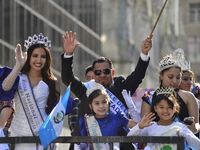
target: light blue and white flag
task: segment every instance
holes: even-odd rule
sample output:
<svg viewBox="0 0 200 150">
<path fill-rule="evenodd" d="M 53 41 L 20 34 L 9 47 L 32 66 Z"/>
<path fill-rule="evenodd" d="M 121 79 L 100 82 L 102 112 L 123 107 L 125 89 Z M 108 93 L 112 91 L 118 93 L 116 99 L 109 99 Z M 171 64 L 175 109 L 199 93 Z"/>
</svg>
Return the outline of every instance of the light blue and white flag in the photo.
<svg viewBox="0 0 200 150">
<path fill-rule="evenodd" d="M 61 134 L 63 126 L 66 110 L 68 103 L 70 92 L 70 87 L 69 85 L 65 93 L 62 97 L 62 98 L 57 104 L 52 111 L 40 128 L 38 132 L 41 143 L 44 147 L 45 148 L 55 139 Z"/>
</svg>

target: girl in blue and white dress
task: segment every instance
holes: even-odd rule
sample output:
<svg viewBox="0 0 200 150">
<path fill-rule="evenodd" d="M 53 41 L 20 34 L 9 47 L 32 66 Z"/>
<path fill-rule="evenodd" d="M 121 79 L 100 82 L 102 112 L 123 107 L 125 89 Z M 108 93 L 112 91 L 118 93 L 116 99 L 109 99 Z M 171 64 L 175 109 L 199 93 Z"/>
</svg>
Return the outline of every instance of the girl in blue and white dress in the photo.
<svg viewBox="0 0 200 150">
<path fill-rule="evenodd" d="M 171 119 L 179 113 L 180 107 L 174 95 L 174 93 L 173 89 L 167 88 L 160 88 L 155 91 L 157 96 L 156 97 L 152 104 L 152 108 L 156 114 L 152 113 L 146 113 L 143 117 L 141 121 L 134 127 L 131 130 L 128 134 L 128 136 L 178 136 L 182 136 L 184 137 L 186 142 L 185 146 L 185 150 L 188 150 L 188 145 L 193 148 L 198 149 L 200 148 L 200 139 L 197 138 L 190 130 L 187 126 L 183 124 L 178 122 L 175 122 Z M 147 143 L 147 146 L 143 149 L 146 150 L 152 150 L 159 149 L 157 150 L 165 149 L 169 149 L 173 150 L 177 149 L 177 145 L 176 144 L 160 143 Z M 155 115 L 159 117 L 158 121 L 152 121 L 155 119 Z"/>
<path fill-rule="evenodd" d="M 109 106 L 110 100 L 109 96 L 106 92 L 105 89 L 102 85 L 95 82 L 93 82 L 87 90 L 88 103 L 89 105 L 88 111 L 88 115 L 85 115 L 85 117 L 80 118 L 79 123 L 81 131 L 81 136 L 117 136 L 117 132 L 124 127 L 132 128 L 132 127 L 137 124 L 133 121 L 126 118 L 120 113 L 115 114 L 111 113 L 109 113 L 108 114 L 110 105 Z M 96 143 L 85 145 L 82 142 L 80 150 L 81 149 L 85 149 L 83 147 L 91 149 L 93 147 L 97 147 L 98 150 L 109 150 L 109 144 Z M 114 149 L 117 150 L 119 149 L 118 144 L 114 143 Z"/>
</svg>

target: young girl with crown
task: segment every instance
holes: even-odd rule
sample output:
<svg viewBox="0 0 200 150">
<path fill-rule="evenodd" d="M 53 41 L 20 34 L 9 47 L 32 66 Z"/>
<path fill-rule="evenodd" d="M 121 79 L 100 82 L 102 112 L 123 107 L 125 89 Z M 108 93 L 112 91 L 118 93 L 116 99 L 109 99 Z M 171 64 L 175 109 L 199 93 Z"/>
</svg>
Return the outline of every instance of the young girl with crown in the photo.
<svg viewBox="0 0 200 150">
<path fill-rule="evenodd" d="M 140 122 L 134 127 L 131 130 L 128 134 L 128 136 L 138 136 L 136 135 L 143 136 L 182 136 L 184 137 L 186 142 L 185 145 L 185 149 L 183 150 L 188 150 L 188 146 L 187 145 L 196 149 L 199 149 L 200 145 L 200 140 L 189 130 L 187 126 L 181 123 L 173 121 L 173 117 L 177 115 L 179 113 L 180 107 L 174 95 L 174 93 L 173 89 L 169 88 L 160 88 L 155 91 L 155 92 L 157 96 L 155 98 L 152 104 L 152 109 L 154 113 L 149 113 L 145 114 Z M 148 143 L 144 150 L 166 150 L 164 149 L 172 150 L 176 150 L 178 145 L 174 144 L 162 143 Z M 154 115 L 158 116 L 158 121 L 151 121 L 154 119 Z"/>
<path fill-rule="evenodd" d="M 81 136 L 117 136 L 117 132 L 122 128 L 125 127 L 131 128 L 137 124 L 133 121 L 126 118 L 120 113 L 115 114 L 109 111 L 110 103 L 110 98 L 105 89 L 102 85 L 95 82 L 93 82 L 87 90 L 86 94 L 88 98 L 88 111 L 85 117 L 80 118 L 79 123 L 81 131 Z M 104 143 L 96 143 L 85 145 L 82 143 L 80 148 L 81 150 L 85 149 L 83 147 L 91 149 L 93 148 L 96 150 L 109 150 L 109 144 Z M 114 144 L 114 149 L 116 150 L 120 149 L 117 143 Z"/>
<path fill-rule="evenodd" d="M 17 92 L 14 91 L 14 116 L 10 127 L 11 131 L 11 136 L 38 136 L 38 131 L 40 127 L 43 123 L 47 116 L 51 111 L 54 107 L 58 101 L 60 97 L 60 91 L 59 84 L 57 80 L 53 74 L 51 70 L 52 64 L 52 60 L 50 52 L 51 42 L 47 37 L 45 37 L 41 34 L 28 38 L 25 42 L 25 47 L 27 51 L 22 55 L 22 49 L 20 44 L 18 44 L 15 50 L 16 56 L 16 65 L 4 80 L 2 84 L 2 88 L 4 91 L 8 91 L 12 89 L 15 85 L 16 79 L 19 78 L 19 80 L 17 88 Z M 24 143 L 22 144 L 15 144 L 15 150 L 44 150 L 43 146 L 38 143 L 34 144 Z M 47 149 L 52 150 L 58 149 L 56 144 L 50 144 Z"/>
</svg>

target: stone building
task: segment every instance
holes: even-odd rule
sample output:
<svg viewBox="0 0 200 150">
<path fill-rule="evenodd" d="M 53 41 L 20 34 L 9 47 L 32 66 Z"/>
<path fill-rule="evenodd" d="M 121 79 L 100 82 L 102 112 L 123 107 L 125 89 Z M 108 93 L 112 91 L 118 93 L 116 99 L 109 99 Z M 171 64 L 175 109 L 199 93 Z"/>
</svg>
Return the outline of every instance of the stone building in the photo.
<svg viewBox="0 0 200 150">
<path fill-rule="evenodd" d="M 180 2 L 180 7 L 182 10 L 181 12 L 183 20 L 185 33 L 186 35 L 186 55 L 191 64 L 191 68 L 193 72 L 194 70 L 195 78 L 196 82 L 200 82 L 200 41 L 200 0 L 194 0 L 186 1 L 188 0 L 183 0 L 181 1 Z"/>
</svg>

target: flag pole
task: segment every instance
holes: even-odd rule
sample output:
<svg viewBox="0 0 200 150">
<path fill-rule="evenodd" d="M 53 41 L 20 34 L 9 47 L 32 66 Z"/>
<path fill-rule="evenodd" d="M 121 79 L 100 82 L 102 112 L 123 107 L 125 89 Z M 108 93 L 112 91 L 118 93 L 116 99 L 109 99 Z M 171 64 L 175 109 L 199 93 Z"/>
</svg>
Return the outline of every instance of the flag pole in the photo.
<svg viewBox="0 0 200 150">
<path fill-rule="evenodd" d="M 159 14 L 155 23 L 149 36 L 150 38 L 152 34 L 153 33 L 156 26 L 158 22 L 163 11 L 168 0 L 165 0 L 165 2 Z"/>
</svg>

